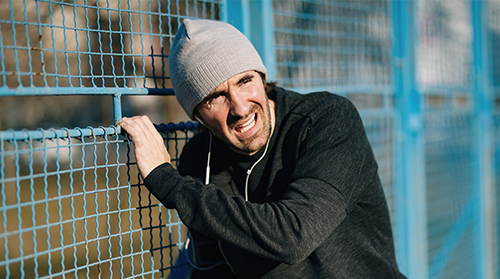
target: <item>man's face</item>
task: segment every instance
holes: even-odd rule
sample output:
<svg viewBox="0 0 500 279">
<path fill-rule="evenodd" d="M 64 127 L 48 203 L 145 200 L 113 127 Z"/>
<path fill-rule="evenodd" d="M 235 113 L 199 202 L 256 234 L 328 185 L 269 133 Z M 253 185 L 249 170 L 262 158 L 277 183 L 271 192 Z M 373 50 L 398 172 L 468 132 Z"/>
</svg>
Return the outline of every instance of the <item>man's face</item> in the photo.
<svg viewBox="0 0 500 279">
<path fill-rule="evenodd" d="M 270 110 L 270 106 L 275 104 L 268 100 L 261 77 L 256 71 L 248 71 L 236 75 L 221 84 L 213 91 L 197 106 L 196 110 L 206 126 L 213 135 L 227 144 L 235 151 L 242 154 L 250 155 L 254 154 L 265 145 L 272 132 L 274 121 Z"/>
</svg>

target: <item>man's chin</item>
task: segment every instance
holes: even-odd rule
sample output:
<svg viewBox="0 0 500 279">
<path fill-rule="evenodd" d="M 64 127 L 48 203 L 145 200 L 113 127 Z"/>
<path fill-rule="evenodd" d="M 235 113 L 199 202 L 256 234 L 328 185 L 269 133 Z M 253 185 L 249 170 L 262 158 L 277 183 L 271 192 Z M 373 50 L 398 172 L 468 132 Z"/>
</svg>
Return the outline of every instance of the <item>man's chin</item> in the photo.
<svg viewBox="0 0 500 279">
<path fill-rule="evenodd" d="M 252 148 L 249 146 L 248 145 L 244 146 L 243 145 L 241 146 L 231 145 L 231 149 L 237 153 L 239 154 L 246 155 L 250 155 L 248 156 L 255 154 L 261 148 Z"/>
<path fill-rule="evenodd" d="M 239 142 L 238 145 L 230 145 L 232 149 L 236 152 L 240 154 L 247 155 L 252 155 L 256 153 L 260 150 L 266 145 L 267 141 L 261 138 L 257 137 L 253 139 L 246 142 L 248 143 L 243 142 Z"/>
</svg>

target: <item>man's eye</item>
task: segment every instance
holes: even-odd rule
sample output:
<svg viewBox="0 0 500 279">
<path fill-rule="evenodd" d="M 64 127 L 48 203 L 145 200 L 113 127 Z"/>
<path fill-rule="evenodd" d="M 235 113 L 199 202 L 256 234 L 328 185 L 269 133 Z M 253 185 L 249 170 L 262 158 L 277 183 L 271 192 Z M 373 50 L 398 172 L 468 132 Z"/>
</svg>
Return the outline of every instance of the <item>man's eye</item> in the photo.
<svg viewBox="0 0 500 279">
<path fill-rule="evenodd" d="M 252 78 L 248 77 L 249 78 L 246 78 L 242 80 L 242 84 L 246 84 L 252 81 Z"/>
<path fill-rule="evenodd" d="M 218 95 L 207 99 L 205 103 L 207 106 L 211 106 L 219 104 L 223 102 L 224 102 L 225 96 L 223 95 Z"/>
</svg>

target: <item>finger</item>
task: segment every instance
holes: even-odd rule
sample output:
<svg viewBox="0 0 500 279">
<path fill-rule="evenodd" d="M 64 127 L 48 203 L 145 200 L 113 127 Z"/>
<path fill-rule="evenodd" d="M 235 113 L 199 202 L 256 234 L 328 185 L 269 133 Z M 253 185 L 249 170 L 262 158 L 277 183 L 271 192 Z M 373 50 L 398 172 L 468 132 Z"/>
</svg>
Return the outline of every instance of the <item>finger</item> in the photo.
<svg viewBox="0 0 500 279">
<path fill-rule="evenodd" d="M 165 148 L 165 144 L 163 138 L 156 129 L 154 125 L 151 121 L 148 116 L 135 116 L 131 118 L 122 118 L 122 127 L 128 132 L 131 137 L 133 142 L 136 147 L 141 147 L 147 145 L 151 147 L 154 146 L 159 149 Z"/>
<path fill-rule="evenodd" d="M 140 127 L 133 118 L 123 118 L 119 121 L 121 122 L 121 127 L 131 136 L 132 140 L 139 138 L 139 136 L 141 132 L 142 129 Z"/>
<path fill-rule="evenodd" d="M 164 145 L 163 138 L 158 131 L 149 117 L 145 116 L 141 116 L 138 120 L 143 124 L 141 128 L 143 128 L 146 135 L 151 136 L 150 140 L 155 140 L 159 144 Z"/>
<path fill-rule="evenodd" d="M 130 118 L 123 118 L 122 121 L 122 128 L 128 133 L 132 140 L 132 141 L 136 147 L 140 147 L 144 145 L 148 142 L 150 136 L 148 135 L 149 131 L 149 130 L 144 128 L 144 124 L 140 117 L 134 117 Z"/>
<path fill-rule="evenodd" d="M 130 134 L 135 147 L 135 154 L 139 169 L 144 177 L 145 177 L 157 166 L 165 162 L 170 162 L 170 158 L 163 139 L 154 126 L 148 116 L 135 116 L 131 118 L 123 118 L 121 123 L 123 128 Z"/>
<path fill-rule="evenodd" d="M 148 131 L 149 134 L 151 135 L 155 135 L 156 139 L 162 139 L 162 138 L 158 131 L 152 122 L 149 117 L 145 116 L 140 117 L 140 121 L 144 124 L 143 128 Z"/>
<path fill-rule="evenodd" d="M 133 126 L 131 122 L 133 121 L 131 120 L 133 119 L 124 117 L 118 123 L 119 127 L 120 125 L 124 131 L 131 136 L 136 133 L 136 129 Z"/>
</svg>

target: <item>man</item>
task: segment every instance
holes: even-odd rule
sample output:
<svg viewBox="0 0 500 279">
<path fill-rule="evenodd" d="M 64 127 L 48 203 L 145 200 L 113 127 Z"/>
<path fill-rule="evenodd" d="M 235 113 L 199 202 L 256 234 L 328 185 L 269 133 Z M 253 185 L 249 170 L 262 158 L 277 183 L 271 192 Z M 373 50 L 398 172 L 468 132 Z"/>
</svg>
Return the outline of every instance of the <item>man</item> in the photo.
<svg viewBox="0 0 500 279">
<path fill-rule="evenodd" d="M 388 208 L 377 172 L 377 165 L 360 118 L 354 106 L 345 98 L 325 92 L 303 95 L 288 91 L 265 82 L 266 70 L 257 52 L 244 35 L 228 24 L 214 21 L 185 19 L 174 40 L 169 57 L 169 71 L 177 99 L 188 115 L 206 127 L 187 144 L 183 151 L 178 172 L 169 163 L 170 159 L 161 137 L 147 117 L 124 118 L 121 125 L 132 137 L 139 169 L 149 190 L 168 208 L 176 209 L 193 236 L 196 269 L 191 278 L 312 278 L 403 278 L 396 265 Z"/>
</svg>

